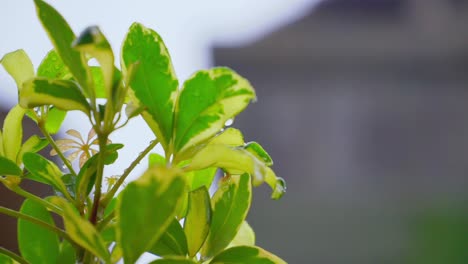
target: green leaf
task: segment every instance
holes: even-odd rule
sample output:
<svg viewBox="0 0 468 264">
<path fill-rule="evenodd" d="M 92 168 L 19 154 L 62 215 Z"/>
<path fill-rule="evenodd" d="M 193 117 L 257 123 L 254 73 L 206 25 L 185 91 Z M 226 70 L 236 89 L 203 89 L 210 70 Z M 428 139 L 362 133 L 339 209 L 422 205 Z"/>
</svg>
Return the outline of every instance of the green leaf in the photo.
<svg viewBox="0 0 468 264">
<path fill-rule="evenodd" d="M 199 188 L 200 187 L 204 186 L 208 189 L 209 189 L 216 175 L 217 169 L 218 168 L 212 167 L 205 169 L 187 172 L 185 175 L 186 175 L 189 187 L 189 190 L 192 191 Z"/>
<path fill-rule="evenodd" d="M 275 255 L 263 249 L 258 247 L 244 246 L 230 248 L 222 252 L 212 259 L 208 264 L 227 264 L 225 263 L 234 264 L 243 264 L 247 263 L 252 264 L 286 264 L 286 262 Z"/>
<path fill-rule="evenodd" d="M 35 153 L 41 150 L 48 145 L 48 141 L 44 138 L 41 138 L 35 134 L 28 139 L 25 142 L 21 147 L 21 148 L 18 155 L 17 156 L 17 164 L 22 164 L 23 155 L 27 152 L 31 152 Z"/>
<path fill-rule="evenodd" d="M 49 264 L 50 263 L 56 263 L 59 253 L 59 238 L 57 234 L 36 224 L 19 218 L 18 223 L 18 243 L 21 254 L 26 260 L 34 264 L 39 263 Z M 20 212 L 29 216 L 33 217 L 51 225 L 56 226 L 50 214 L 45 207 L 32 200 L 26 199 L 21 207 Z"/>
<path fill-rule="evenodd" d="M 78 174 L 76 181 L 76 189 L 75 191 L 77 199 L 81 201 L 85 201 L 92 189 L 94 185 L 97 171 L 98 155 L 96 154 L 86 161 L 83 165 Z"/>
<path fill-rule="evenodd" d="M 225 248 L 233 240 L 246 217 L 251 204 L 252 192 L 250 178 L 249 174 L 243 174 L 239 176 L 231 176 L 229 180 L 222 184 L 212 198 L 212 205 L 213 209 L 211 225 L 209 234 L 202 248 L 201 253 L 205 258 L 213 256 Z"/>
<path fill-rule="evenodd" d="M 56 263 L 59 264 L 75 264 L 76 262 L 76 258 L 75 249 L 68 241 L 64 240 L 60 245 L 60 252 Z"/>
<path fill-rule="evenodd" d="M 206 239 L 210 229 L 211 220 L 212 216 L 211 203 L 210 196 L 208 190 L 205 186 L 203 186 L 193 191 L 189 192 L 189 198 L 187 215 L 185 219 L 184 225 L 184 229 L 188 242 L 188 251 L 190 257 L 194 257 L 202 246 Z"/>
<path fill-rule="evenodd" d="M 91 74 L 93 78 L 96 96 L 96 98 L 106 98 L 106 88 L 105 86 L 103 73 L 101 67 L 95 66 L 91 66 L 90 69 Z"/>
<path fill-rule="evenodd" d="M 66 187 L 61 178 L 62 174 L 61 170 L 52 162 L 48 160 L 40 155 L 35 153 L 28 152 L 23 155 L 23 162 L 27 170 L 36 177 L 49 184 L 66 196 L 66 197 L 71 199 L 68 192 Z"/>
<path fill-rule="evenodd" d="M 248 105 L 250 101 L 255 99 L 255 92 L 248 81 L 230 69 L 226 68 L 214 68 L 209 70 L 199 71 L 184 83 L 184 87 L 180 93 L 176 110 L 175 137 L 174 145 L 176 153 L 181 153 L 186 149 L 196 145 L 213 136 L 221 130 L 224 126 L 226 121 L 233 118 L 239 113 Z"/>
<path fill-rule="evenodd" d="M 159 256 L 186 256 L 188 251 L 187 248 L 187 240 L 184 231 L 177 220 L 175 218 L 170 225 L 164 233 L 157 242 L 150 248 L 149 252 Z"/>
<path fill-rule="evenodd" d="M 110 255 L 104 242 L 102 238 L 98 232 L 95 228 L 87 219 L 83 219 L 72 205 L 62 198 L 58 197 L 53 197 L 49 200 L 54 204 L 56 204 L 63 209 L 63 218 L 66 231 L 69 236 L 79 245 L 93 254 L 107 262 L 110 262 Z"/>
<path fill-rule="evenodd" d="M 175 257 L 170 257 L 162 259 L 159 259 L 151 262 L 148 264 L 197 264 L 198 262 L 185 258 L 181 257 L 177 257 L 173 256 Z"/>
<path fill-rule="evenodd" d="M 101 66 L 101 70 L 104 82 L 106 98 L 111 99 L 113 95 L 114 79 L 114 55 L 112 51 L 111 47 L 108 41 L 99 28 L 95 26 L 92 26 L 85 29 L 80 35 L 73 43 L 74 48 L 78 50 L 88 54 L 95 58 Z"/>
<path fill-rule="evenodd" d="M 252 228 L 248 223 L 247 221 L 244 221 L 241 226 L 239 230 L 234 238 L 231 242 L 228 247 L 243 246 L 254 246 L 255 244 L 255 234 Z"/>
<path fill-rule="evenodd" d="M 17 262 L 12 258 L 1 253 L 0 254 L 0 263 L 5 264 L 16 264 L 19 262 Z"/>
<path fill-rule="evenodd" d="M 166 159 L 162 156 L 156 153 L 150 153 L 148 163 L 149 161 L 149 166 L 159 165 L 160 166 L 164 166 L 166 163 Z"/>
<path fill-rule="evenodd" d="M 4 156 L 12 161 L 16 161 L 17 156 L 21 146 L 23 134 L 22 120 L 26 111 L 26 110 L 22 108 L 18 105 L 15 105 L 10 111 L 7 115 L 4 121 L 3 130 L 3 138 Z"/>
<path fill-rule="evenodd" d="M 156 32 L 135 22 L 130 28 L 123 45 L 122 51 L 123 67 L 129 68 L 132 64 L 139 63 L 130 83 L 130 86 L 139 102 L 146 107 L 147 112 L 143 117 L 155 134 L 163 147 L 167 151 L 172 137 L 173 129 L 173 114 L 178 91 L 178 81 L 172 65 L 170 56 L 166 47 L 162 39 Z"/>
<path fill-rule="evenodd" d="M 223 145 L 209 144 L 195 155 L 189 166 L 186 168 L 186 171 L 198 170 L 209 167 L 218 167 L 223 169 L 231 174 L 236 174 L 249 173 L 253 178 L 253 183 L 256 187 L 265 181 L 273 190 L 272 197 L 274 199 L 278 199 L 285 193 L 285 184 L 284 180 L 276 176 L 274 172 L 253 154 L 241 147 L 237 147 L 235 148 Z"/>
<path fill-rule="evenodd" d="M 51 134 L 55 134 L 59 132 L 61 126 L 66 116 L 66 112 L 58 109 L 59 108 L 54 107 L 50 107 L 48 111 L 46 120 L 45 124 L 45 128 L 47 132 Z"/>
<path fill-rule="evenodd" d="M 32 79 L 23 84 L 23 88 L 20 92 L 19 96 L 20 98 L 20 105 L 25 108 L 29 108 L 46 105 L 52 105 L 59 109 L 67 111 L 74 110 L 79 110 L 87 114 L 89 113 L 89 105 L 86 99 L 75 82 L 66 80 L 51 80 L 40 77 L 38 78 Z"/>
<path fill-rule="evenodd" d="M 87 91 L 88 85 L 88 74 L 85 61 L 81 53 L 72 48 L 72 43 L 76 37 L 69 25 L 65 20 L 53 7 L 41 0 L 34 0 L 38 16 L 52 43 L 63 62 L 68 68 L 82 88 L 86 91 L 89 97 L 89 92 Z"/>
<path fill-rule="evenodd" d="M 35 76 L 34 68 L 30 59 L 24 50 L 21 49 L 7 54 L 0 60 L 0 64 L 2 64 L 6 71 L 12 76 L 16 83 L 19 91 L 21 90 L 24 82 Z"/>
<path fill-rule="evenodd" d="M 134 263 L 140 256 L 144 252 L 150 249 L 152 245 L 156 243 L 171 223 L 181 202 L 186 186 L 182 171 L 176 168 L 158 167 L 154 166 L 147 171 L 137 180 L 128 184 L 126 188 L 121 193 L 117 210 L 118 223 L 117 236 L 118 243 L 122 247 L 125 263 Z"/>
<path fill-rule="evenodd" d="M 22 174 L 22 170 L 18 167 L 16 163 L 2 156 L 0 156 L 0 176 L 11 175 L 17 176 L 21 176 Z"/>
<path fill-rule="evenodd" d="M 51 79 L 58 79 L 71 80 L 73 77 L 69 70 L 55 50 L 51 50 L 42 61 L 38 69 L 37 74 L 38 77 L 45 77 Z"/>
<path fill-rule="evenodd" d="M 259 143 L 255 142 L 249 142 L 244 146 L 244 150 L 245 149 L 256 156 L 258 159 L 262 160 L 264 164 L 268 166 L 272 166 L 273 165 L 273 161 L 271 157 L 270 156 Z"/>
<path fill-rule="evenodd" d="M 233 128 L 228 128 L 208 142 L 211 145 L 225 145 L 233 147 L 243 146 L 245 144 L 243 135 L 242 134 L 240 130 Z"/>
<path fill-rule="evenodd" d="M 4 152 L 3 135 L 3 134 L 0 128 L 0 156 L 4 156 L 5 155 Z"/>
</svg>

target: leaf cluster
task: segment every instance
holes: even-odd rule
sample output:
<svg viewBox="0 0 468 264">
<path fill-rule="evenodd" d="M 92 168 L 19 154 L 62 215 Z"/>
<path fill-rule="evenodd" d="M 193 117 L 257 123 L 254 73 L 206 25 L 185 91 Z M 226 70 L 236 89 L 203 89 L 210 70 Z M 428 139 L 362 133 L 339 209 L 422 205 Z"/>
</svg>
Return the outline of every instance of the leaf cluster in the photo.
<svg viewBox="0 0 468 264">
<path fill-rule="evenodd" d="M 18 238 L 21 257 L 0 247 L 0 259 L 6 263 L 116 263 L 122 259 L 125 263 L 135 263 L 144 252 L 160 257 L 151 263 L 285 263 L 280 258 L 256 246 L 253 230 L 246 221 L 252 198 L 252 187 L 266 182 L 272 189 L 272 199 L 279 199 L 285 191 L 285 182 L 272 171 L 272 159 L 259 143 L 253 142 L 246 143 L 240 130 L 226 126 L 256 98 L 254 89 L 247 80 L 229 68 L 221 67 L 198 71 L 180 85 L 173 68 L 169 53 L 162 39 L 155 31 L 135 22 L 131 26 L 123 42 L 120 57 L 120 69 L 115 65 L 116 57 L 107 39 L 98 27 L 89 27 L 77 36 L 65 20 L 52 6 L 41 0 L 34 0 L 38 16 L 54 47 L 46 56 L 36 71 L 26 53 L 19 50 L 6 54 L 0 62 L 16 82 L 18 89 L 18 103 L 8 114 L 0 131 L 0 181 L 10 190 L 26 198 L 19 212 L 0 206 L 0 212 L 18 218 Z M 121 174 L 107 179 L 107 189 L 103 170 L 118 161 L 118 151 L 125 145 L 111 143 L 108 136 L 140 115 L 156 137 Z M 92 129 L 86 142 L 74 129 L 67 132 L 76 138 L 55 140 L 52 135 L 57 134 L 68 111 L 80 111 L 90 122 Z M 23 190 L 20 185 L 24 180 L 32 180 L 51 186 L 55 192 L 53 196 L 42 198 Z M 25 116 L 34 121 L 42 132 L 23 141 L 22 121 Z M 127 175 L 148 155 L 148 170 L 136 180 L 124 186 Z M 60 158 L 63 168 L 37 152 L 48 146 Z M 67 154 L 72 149 L 80 153 L 80 163 L 76 164 Z M 51 214 L 55 214 L 63 219 L 64 230 L 56 225 Z M 158 143 L 163 147 L 164 155 L 150 153 Z M 213 184 L 217 172 L 223 177 L 217 184 Z M 208 189 L 212 186 L 217 189 L 211 197 Z"/>
</svg>

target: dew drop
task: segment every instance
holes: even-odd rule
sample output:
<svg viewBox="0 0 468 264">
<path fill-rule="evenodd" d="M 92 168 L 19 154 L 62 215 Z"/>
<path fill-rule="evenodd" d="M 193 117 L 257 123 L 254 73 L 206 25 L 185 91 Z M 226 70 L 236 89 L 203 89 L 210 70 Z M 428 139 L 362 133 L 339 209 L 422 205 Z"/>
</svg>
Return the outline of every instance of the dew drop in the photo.
<svg viewBox="0 0 468 264">
<path fill-rule="evenodd" d="M 235 119 L 229 119 L 225 122 L 225 126 L 231 126 L 233 124 L 234 120 Z"/>
<path fill-rule="evenodd" d="M 64 163 L 62 166 L 63 169 L 67 169 L 67 167 Z"/>
</svg>

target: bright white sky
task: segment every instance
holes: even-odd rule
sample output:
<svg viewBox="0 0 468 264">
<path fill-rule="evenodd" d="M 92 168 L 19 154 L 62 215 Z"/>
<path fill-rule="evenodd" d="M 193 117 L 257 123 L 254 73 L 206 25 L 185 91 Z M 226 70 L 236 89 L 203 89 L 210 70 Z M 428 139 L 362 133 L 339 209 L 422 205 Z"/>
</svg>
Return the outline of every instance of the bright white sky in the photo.
<svg viewBox="0 0 468 264">
<path fill-rule="evenodd" d="M 70 1 L 49 0 L 50 3 L 59 10 L 77 34 L 89 25 L 99 25 L 111 43 L 116 53 L 120 50 L 120 45 L 129 26 L 136 21 L 156 30 L 163 38 L 171 54 L 175 69 L 181 82 L 197 70 L 213 66 L 211 47 L 215 44 L 219 46 L 238 46 L 250 43 L 283 26 L 296 20 L 309 12 L 311 8 L 318 0 L 239 0 L 234 1 L 204 0 L 195 1 L 183 0 L 160 1 L 136 0 L 97 1 L 93 0 Z M 0 6 L 0 57 L 9 52 L 22 48 L 28 53 L 36 68 L 45 54 L 51 49 L 51 45 L 37 18 L 32 0 L 16 0 L 14 1 L 1 1 Z M 120 153 L 121 164 L 106 170 L 106 175 L 120 174 L 154 136 L 141 120 L 135 120 L 129 126 L 111 136 L 115 143 L 125 143 L 126 147 Z M 17 92 L 14 82 L 0 66 L 0 108 L 8 109 L 17 102 Z M 72 113 L 68 115 L 65 124 L 68 128 L 73 127 L 85 134 L 90 128 L 80 115 Z M 143 162 L 134 172 L 133 177 L 140 175 L 147 163 Z"/>
</svg>

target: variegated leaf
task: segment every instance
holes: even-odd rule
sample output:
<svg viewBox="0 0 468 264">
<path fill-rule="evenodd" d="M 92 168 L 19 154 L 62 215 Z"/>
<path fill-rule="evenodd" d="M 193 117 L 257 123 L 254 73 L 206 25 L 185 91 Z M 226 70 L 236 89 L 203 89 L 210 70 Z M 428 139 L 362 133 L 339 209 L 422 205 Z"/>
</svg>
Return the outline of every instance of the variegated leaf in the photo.
<svg viewBox="0 0 468 264">
<path fill-rule="evenodd" d="M 13 78 L 17 84 L 18 90 L 22 90 L 22 84 L 35 76 L 34 69 L 31 61 L 25 51 L 20 49 L 13 52 L 7 54 L 0 60 L 0 64 L 2 64 L 5 69 Z"/>
<path fill-rule="evenodd" d="M 234 264 L 256 263 L 269 264 L 286 264 L 286 262 L 280 258 L 273 254 L 263 249 L 258 247 L 248 246 L 239 246 L 230 248 L 222 252 L 213 258 L 208 264 L 227 264 L 225 263 Z"/>
</svg>

